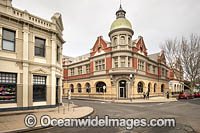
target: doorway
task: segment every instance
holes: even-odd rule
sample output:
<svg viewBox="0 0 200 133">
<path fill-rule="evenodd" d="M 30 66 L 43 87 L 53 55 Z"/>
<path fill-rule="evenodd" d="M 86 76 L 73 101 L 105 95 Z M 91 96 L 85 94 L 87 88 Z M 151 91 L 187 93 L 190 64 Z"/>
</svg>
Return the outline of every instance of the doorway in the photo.
<svg viewBox="0 0 200 133">
<path fill-rule="evenodd" d="M 122 98 L 127 98 L 127 82 L 125 80 L 121 80 L 119 83 L 119 97 Z"/>
</svg>

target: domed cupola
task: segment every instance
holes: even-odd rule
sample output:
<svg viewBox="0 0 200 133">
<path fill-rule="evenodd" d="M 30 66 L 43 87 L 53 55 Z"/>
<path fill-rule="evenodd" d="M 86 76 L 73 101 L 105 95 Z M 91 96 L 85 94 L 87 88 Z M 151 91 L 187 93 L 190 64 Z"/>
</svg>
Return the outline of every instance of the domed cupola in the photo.
<svg viewBox="0 0 200 133">
<path fill-rule="evenodd" d="M 111 41 L 112 46 L 114 47 L 118 45 L 131 45 L 131 40 L 134 33 L 132 29 L 132 26 L 128 19 L 127 21 L 125 14 L 126 16 L 126 11 L 123 10 L 121 5 L 120 3 L 120 7 L 119 9 L 116 13 L 116 19 L 112 24 L 110 28 L 109 36 Z"/>
<path fill-rule="evenodd" d="M 118 11 L 116 13 L 116 19 L 112 24 L 110 28 L 110 31 L 109 36 L 113 31 L 120 30 L 128 30 L 133 33 L 132 26 L 130 22 L 128 22 L 130 21 L 126 19 L 125 14 L 126 16 L 126 11 L 123 10 L 121 4 L 120 7 Z"/>
</svg>

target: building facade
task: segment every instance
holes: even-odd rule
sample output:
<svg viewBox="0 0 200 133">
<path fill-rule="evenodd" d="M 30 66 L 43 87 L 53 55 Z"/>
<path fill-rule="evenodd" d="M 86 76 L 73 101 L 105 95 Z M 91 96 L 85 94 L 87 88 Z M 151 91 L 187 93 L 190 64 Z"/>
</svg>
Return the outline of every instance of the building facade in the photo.
<svg viewBox="0 0 200 133">
<path fill-rule="evenodd" d="M 148 55 L 146 46 L 144 42 L 143 37 L 140 36 L 135 40 L 132 39 L 134 34 L 131 23 L 125 17 L 126 13 L 120 5 L 120 9 L 116 13 L 116 19 L 111 25 L 109 34 L 110 42 L 104 40 L 102 36 L 98 37 L 93 47 L 89 53 L 70 60 L 66 62 L 67 58 L 63 58 L 64 78 L 64 82 L 65 96 L 70 89 L 72 97 L 84 97 L 97 98 L 118 99 L 130 99 L 135 98 L 142 97 L 143 92 L 149 92 L 151 96 L 155 96 L 162 95 L 169 90 L 168 81 L 169 83 L 169 69 L 166 64 L 164 52 L 155 53 L 157 54 Z"/>
<path fill-rule="evenodd" d="M 173 95 L 175 94 L 179 94 L 179 93 L 184 91 L 184 84 L 183 71 L 180 61 L 176 61 L 173 65 L 173 66 L 170 67 L 170 78 L 169 87 L 170 91 Z"/>
<path fill-rule="evenodd" d="M 0 3 L 0 71 L 0 109 L 11 108 L 26 108 L 42 106 L 54 106 L 57 104 L 62 103 L 62 78 L 63 74 L 62 65 L 62 46 L 64 42 L 62 35 L 63 27 L 61 15 L 62 14 L 56 13 L 52 16 L 51 21 L 46 20 L 33 15 L 28 12 L 17 9 L 12 6 L 12 0 L 1 0 Z"/>
</svg>

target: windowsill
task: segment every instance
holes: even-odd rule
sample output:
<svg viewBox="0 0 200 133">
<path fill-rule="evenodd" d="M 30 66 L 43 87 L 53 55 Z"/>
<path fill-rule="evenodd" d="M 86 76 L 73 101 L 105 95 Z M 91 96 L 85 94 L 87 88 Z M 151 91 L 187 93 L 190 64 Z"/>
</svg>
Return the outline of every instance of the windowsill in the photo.
<svg viewBox="0 0 200 133">
<path fill-rule="evenodd" d="M 47 102 L 45 101 L 35 101 L 34 103 L 33 101 L 33 106 L 38 106 L 47 105 Z"/>
<path fill-rule="evenodd" d="M 105 71 L 107 70 L 99 70 L 97 71 L 97 70 L 93 72 L 98 72 Z"/>
<path fill-rule="evenodd" d="M 40 56 L 38 56 L 34 55 L 34 58 L 37 58 L 46 59 L 46 57 Z"/>
<path fill-rule="evenodd" d="M 12 51 L 1 49 L 0 51 L 11 54 L 17 54 L 16 51 Z"/>
<path fill-rule="evenodd" d="M 46 57 L 34 56 L 34 62 L 43 63 L 47 63 Z"/>
</svg>

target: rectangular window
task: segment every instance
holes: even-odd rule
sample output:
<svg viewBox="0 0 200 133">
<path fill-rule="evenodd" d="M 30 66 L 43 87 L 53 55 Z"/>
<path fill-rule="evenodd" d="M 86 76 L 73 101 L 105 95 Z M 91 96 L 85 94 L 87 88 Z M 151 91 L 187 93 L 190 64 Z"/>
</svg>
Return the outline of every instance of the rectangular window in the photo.
<svg viewBox="0 0 200 133">
<path fill-rule="evenodd" d="M 8 73 L 0 72 L 0 103 L 13 103 L 11 102 L 15 103 L 17 99 L 16 96 L 17 98 L 17 74 L 13 73 Z"/>
<path fill-rule="evenodd" d="M 81 66 L 79 67 L 78 68 L 78 75 L 82 75 L 82 66 Z"/>
<path fill-rule="evenodd" d="M 42 76 L 34 75 L 33 78 L 33 102 L 46 101 L 46 76 Z"/>
<path fill-rule="evenodd" d="M 46 43 L 45 39 L 43 39 L 36 37 L 35 40 L 35 56 L 45 57 L 45 41 Z"/>
<path fill-rule="evenodd" d="M 3 31 L 2 44 L 2 49 L 4 50 L 11 51 L 15 52 L 15 31 L 10 30 L 8 29 L 4 29 L 3 27 Z"/>
<path fill-rule="evenodd" d="M 71 73 L 71 76 L 74 76 L 74 68 L 72 68 L 70 69 Z"/>
<path fill-rule="evenodd" d="M 95 67 L 96 71 L 106 70 L 105 69 L 105 60 L 103 59 L 104 60 L 99 60 L 95 62 Z"/>
<path fill-rule="evenodd" d="M 162 75 L 164 78 L 165 75 L 165 71 L 163 67 L 162 69 Z"/>
<path fill-rule="evenodd" d="M 102 70 L 105 70 L 105 60 L 102 60 Z"/>
<path fill-rule="evenodd" d="M 95 70 L 98 71 L 98 61 L 96 61 L 95 64 Z"/>
<path fill-rule="evenodd" d="M 128 67 L 132 67 L 130 65 L 130 57 L 128 57 Z"/>
<path fill-rule="evenodd" d="M 144 71 L 144 61 L 140 60 L 138 60 L 138 69 L 142 71 Z"/>
<path fill-rule="evenodd" d="M 86 65 L 86 72 L 87 74 L 90 73 L 90 64 Z"/>
<path fill-rule="evenodd" d="M 60 47 L 57 45 L 56 55 L 57 53 L 56 58 L 56 59 L 59 63 L 59 53 Z"/>
<path fill-rule="evenodd" d="M 169 73 L 168 75 L 168 70 L 166 70 L 166 77 L 168 77 Z"/>
<path fill-rule="evenodd" d="M 114 62 L 115 68 L 118 68 L 118 57 L 116 57 L 115 59 L 114 57 Z"/>
<path fill-rule="evenodd" d="M 148 72 L 151 72 L 151 66 L 152 65 L 148 64 Z"/>
<path fill-rule="evenodd" d="M 156 74 L 156 68 L 157 67 L 153 66 L 153 74 Z"/>
<path fill-rule="evenodd" d="M 125 57 L 121 57 L 121 67 L 125 67 Z"/>
</svg>

